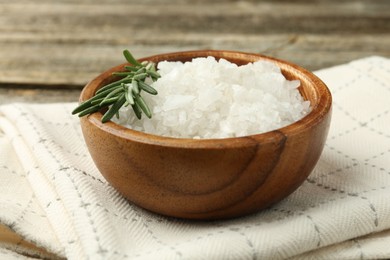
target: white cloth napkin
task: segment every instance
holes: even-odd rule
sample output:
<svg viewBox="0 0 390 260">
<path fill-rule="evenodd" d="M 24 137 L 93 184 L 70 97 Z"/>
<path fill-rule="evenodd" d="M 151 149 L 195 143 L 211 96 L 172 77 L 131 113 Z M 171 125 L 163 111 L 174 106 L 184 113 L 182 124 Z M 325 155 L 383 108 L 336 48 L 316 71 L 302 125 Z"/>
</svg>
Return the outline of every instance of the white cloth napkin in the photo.
<svg viewBox="0 0 390 260">
<path fill-rule="evenodd" d="M 223 221 L 197 222 L 164 217 L 144 210 L 125 200 L 108 184 L 95 167 L 86 148 L 80 129 L 78 118 L 70 114 L 76 104 L 13 104 L 0 106 L 0 223 L 7 226 L 26 240 L 46 249 L 60 257 L 71 259 L 284 259 L 288 258 L 307 259 L 367 259 L 390 258 L 390 60 L 382 57 L 371 57 L 316 72 L 330 88 L 334 99 L 333 115 L 330 133 L 322 155 L 314 171 L 299 189 L 287 198 L 269 209 L 245 217 Z M 0 243 L 0 259 L 19 259 L 35 253 L 16 245 Z"/>
</svg>

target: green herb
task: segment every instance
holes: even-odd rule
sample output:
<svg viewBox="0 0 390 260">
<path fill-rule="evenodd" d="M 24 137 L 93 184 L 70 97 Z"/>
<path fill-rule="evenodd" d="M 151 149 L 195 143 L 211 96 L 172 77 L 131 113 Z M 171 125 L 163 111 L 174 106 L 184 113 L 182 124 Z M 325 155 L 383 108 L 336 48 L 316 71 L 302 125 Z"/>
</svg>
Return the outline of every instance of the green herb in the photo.
<svg viewBox="0 0 390 260">
<path fill-rule="evenodd" d="M 145 102 L 141 95 L 142 91 L 153 95 L 157 95 L 157 91 L 147 83 L 145 82 L 148 78 L 155 82 L 160 76 L 156 71 L 155 64 L 149 61 L 140 62 L 136 60 L 128 50 L 124 50 L 123 54 L 126 59 L 132 66 L 123 66 L 126 71 L 120 72 L 115 72 L 112 74 L 123 78 L 106 85 L 100 88 L 93 97 L 83 102 L 76 108 L 72 112 L 72 114 L 77 114 L 81 117 L 98 111 L 103 108 L 109 108 L 102 118 L 102 122 L 104 123 L 110 120 L 114 115 L 118 116 L 118 112 L 121 107 L 131 105 L 137 118 L 141 120 L 142 113 L 151 118 L 152 114 L 150 109 Z"/>
</svg>

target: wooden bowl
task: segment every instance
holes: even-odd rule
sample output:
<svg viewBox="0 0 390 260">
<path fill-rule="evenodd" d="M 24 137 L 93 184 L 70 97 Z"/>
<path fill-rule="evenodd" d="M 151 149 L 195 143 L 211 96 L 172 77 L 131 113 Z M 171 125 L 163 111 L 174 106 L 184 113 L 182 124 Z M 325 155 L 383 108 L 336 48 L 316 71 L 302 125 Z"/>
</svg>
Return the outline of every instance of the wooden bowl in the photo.
<svg viewBox="0 0 390 260">
<path fill-rule="evenodd" d="M 290 125 L 273 131 L 255 135 L 235 138 L 194 140 L 164 137 L 144 133 L 126 128 L 113 122 L 101 123 L 102 113 L 97 112 L 81 119 L 81 125 L 85 140 L 96 166 L 109 183 L 130 201 L 148 210 L 169 216 L 192 219 L 217 219 L 241 216 L 263 209 L 281 200 L 298 188 L 310 173 L 320 157 L 328 132 L 331 116 L 331 95 L 325 84 L 310 72 L 291 63 L 256 54 L 226 51 L 213 51 L 192 51 L 163 54 L 145 58 L 140 60 L 164 61 L 189 61 L 193 58 L 211 56 L 223 58 L 240 65 L 259 60 L 266 60 L 277 64 L 287 79 L 297 79 L 301 81 L 300 91 L 305 99 L 310 100 L 312 111 L 302 119 Z M 86 85 L 81 94 L 80 101 L 88 100 L 102 86 L 113 80 L 112 72 L 123 70 L 123 64 L 106 71 Z"/>
</svg>

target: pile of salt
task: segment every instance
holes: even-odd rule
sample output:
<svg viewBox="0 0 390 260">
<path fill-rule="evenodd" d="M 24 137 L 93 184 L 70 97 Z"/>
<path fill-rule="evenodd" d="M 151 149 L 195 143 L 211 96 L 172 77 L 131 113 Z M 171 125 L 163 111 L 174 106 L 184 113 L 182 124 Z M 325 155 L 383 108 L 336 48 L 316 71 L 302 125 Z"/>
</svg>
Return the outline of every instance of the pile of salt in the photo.
<svg viewBox="0 0 390 260">
<path fill-rule="evenodd" d="M 229 62 L 223 59 L 217 60 L 213 57 L 194 59 L 190 62 L 160 62 L 157 67 L 162 77 L 151 85 L 158 91 L 158 96 L 144 95 L 146 101 L 153 111 L 152 119 L 145 117 L 138 121 L 131 108 L 122 108 L 119 112 L 120 118 L 114 120 L 118 123 L 132 129 L 152 134 L 180 138 L 190 138 L 203 139 L 237 137 L 267 132 L 290 124 L 300 119 L 310 112 L 310 101 L 304 101 L 297 88 L 301 83 L 297 80 L 290 81 L 285 79 L 278 66 L 270 62 L 260 61 L 241 66 Z"/>
</svg>

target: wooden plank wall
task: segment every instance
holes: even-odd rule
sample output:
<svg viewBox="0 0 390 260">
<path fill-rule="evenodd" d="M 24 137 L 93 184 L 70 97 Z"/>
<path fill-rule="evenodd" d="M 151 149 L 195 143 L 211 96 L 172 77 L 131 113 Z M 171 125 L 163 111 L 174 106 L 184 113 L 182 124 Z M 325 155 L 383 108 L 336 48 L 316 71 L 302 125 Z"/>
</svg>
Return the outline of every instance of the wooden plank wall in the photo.
<svg viewBox="0 0 390 260">
<path fill-rule="evenodd" d="M 209 1 L 205 0 L 144 0 L 140 1 L 126 0 L 114 0 L 110 1 L 98 0 L 20 0 L 14 1 L 0 0 L 0 86 L 11 88 L 15 86 L 52 87 L 81 86 L 100 72 L 122 61 L 121 51 L 127 47 L 138 57 L 166 52 L 197 49 L 226 49 L 260 53 L 291 61 L 311 70 L 327 67 L 371 55 L 390 56 L 390 0 L 297 0 L 293 1 L 281 0 L 276 1 L 270 0 L 261 1 L 249 0 L 238 1 L 228 0 Z"/>
</svg>

